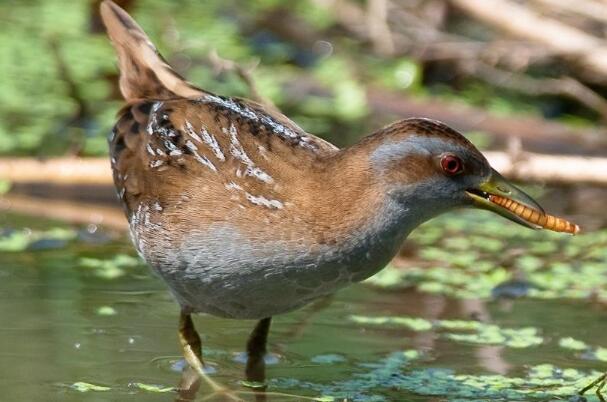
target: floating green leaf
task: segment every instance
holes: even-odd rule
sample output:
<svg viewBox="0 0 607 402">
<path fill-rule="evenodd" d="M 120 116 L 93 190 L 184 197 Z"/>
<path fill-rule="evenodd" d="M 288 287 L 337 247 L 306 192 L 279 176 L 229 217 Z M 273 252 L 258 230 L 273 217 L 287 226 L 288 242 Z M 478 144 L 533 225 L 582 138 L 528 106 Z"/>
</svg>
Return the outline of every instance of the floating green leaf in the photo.
<svg viewBox="0 0 607 402">
<path fill-rule="evenodd" d="M 77 382 L 71 385 L 71 387 L 77 391 L 81 392 L 98 391 L 108 391 L 112 389 L 109 387 L 93 384 L 85 382 Z"/>
<path fill-rule="evenodd" d="M 577 340 L 573 338 L 569 337 L 565 338 L 561 338 L 559 341 L 559 346 L 566 349 L 577 350 L 584 350 L 588 348 L 588 346 L 585 342 Z"/>
<path fill-rule="evenodd" d="M 113 307 L 109 306 L 102 306 L 97 309 L 97 314 L 101 316 L 109 316 L 116 315 L 117 313 L 115 309 Z"/>
</svg>

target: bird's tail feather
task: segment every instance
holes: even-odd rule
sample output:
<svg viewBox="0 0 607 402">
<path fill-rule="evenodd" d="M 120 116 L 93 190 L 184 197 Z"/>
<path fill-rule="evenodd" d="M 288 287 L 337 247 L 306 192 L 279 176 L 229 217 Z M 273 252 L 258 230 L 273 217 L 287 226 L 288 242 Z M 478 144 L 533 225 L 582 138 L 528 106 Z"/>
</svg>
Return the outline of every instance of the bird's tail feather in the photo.
<svg viewBox="0 0 607 402">
<path fill-rule="evenodd" d="M 139 99 L 168 99 L 180 97 L 187 98 L 197 98 L 207 93 L 188 82 L 171 68 L 156 49 L 145 33 L 133 19 L 122 9 L 110 0 L 104 0 L 100 6 L 101 15 L 112 43 L 118 55 L 120 74 L 120 89 L 127 102 Z"/>
</svg>

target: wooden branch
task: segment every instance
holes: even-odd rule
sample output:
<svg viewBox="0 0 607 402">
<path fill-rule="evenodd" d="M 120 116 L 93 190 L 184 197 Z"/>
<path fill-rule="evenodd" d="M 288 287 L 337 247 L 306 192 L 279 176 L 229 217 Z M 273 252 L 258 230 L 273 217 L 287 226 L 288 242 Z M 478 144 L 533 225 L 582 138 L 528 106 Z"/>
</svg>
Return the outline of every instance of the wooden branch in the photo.
<svg viewBox="0 0 607 402">
<path fill-rule="evenodd" d="M 92 203 L 75 202 L 26 196 L 27 195 L 9 194 L 0 197 L 0 212 L 5 213 L 9 212 L 60 220 L 76 224 L 91 224 L 100 225 L 122 231 L 128 228 L 127 220 L 119 207 L 110 207 Z"/>
<path fill-rule="evenodd" d="M 607 101 L 592 89 L 573 78 L 565 76 L 560 78 L 533 78 L 527 75 L 513 73 L 501 70 L 480 62 L 473 62 L 468 64 L 473 71 L 473 75 L 487 82 L 492 85 L 517 91 L 525 94 L 534 96 L 541 95 L 557 95 L 564 96 L 576 101 L 593 110 L 599 114 L 603 120 L 607 122 Z"/>
<path fill-rule="evenodd" d="M 561 55 L 580 62 L 598 75 L 597 81 L 603 82 L 607 81 L 607 47 L 602 40 L 557 21 L 545 17 L 523 6 L 508 0 L 450 0 L 451 3 L 472 16 L 490 25 L 519 37 L 540 43 L 544 46 L 557 52 Z"/>
<path fill-rule="evenodd" d="M 483 152 L 495 169 L 510 179 L 523 182 L 536 182 L 556 184 L 582 184 L 607 185 L 607 158 L 554 155 L 531 153 L 522 151 L 517 153 L 503 152 Z"/>
<path fill-rule="evenodd" d="M 70 157 L 41 160 L 30 158 L 6 158 L 0 159 L 0 178 L 11 182 L 24 183 L 74 184 L 87 184 L 94 185 L 98 184 L 103 185 L 112 183 L 109 158 L 86 158 L 88 159 Z"/>
<path fill-rule="evenodd" d="M 550 155 L 520 151 L 512 152 L 484 152 L 491 164 L 507 177 L 523 181 L 534 181 L 554 183 L 567 183 L 574 184 L 585 183 L 601 185 L 607 185 L 607 157 L 591 157 L 564 155 Z M 112 185 L 112 179 L 107 158 L 70 159 L 65 158 L 43 162 L 25 158 L 20 160 L 10 159 L 0 159 L 0 180 L 7 180 L 17 183 L 40 183 L 66 185 Z M 18 169 L 2 169 L 6 164 Z M 66 176 L 66 170 L 71 173 Z"/>
<path fill-rule="evenodd" d="M 380 55 L 388 57 L 394 55 L 395 49 L 391 31 L 388 22 L 389 5 L 387 0 L 369 0 L 367 14 L 368 34 L 372 41 L 375 52 Z"/>
<path fill-rule="evenodd" d="M 549 10 L 553 11 L 556 10 L 560 11 L 564 14 L 573 13 L 581 16 L 587 18 L 605 23 L 607 23 L 607 5 L 605 2 L 589 0 L 532 0 L 536 3 L 543 5 Z"/>
</svg>

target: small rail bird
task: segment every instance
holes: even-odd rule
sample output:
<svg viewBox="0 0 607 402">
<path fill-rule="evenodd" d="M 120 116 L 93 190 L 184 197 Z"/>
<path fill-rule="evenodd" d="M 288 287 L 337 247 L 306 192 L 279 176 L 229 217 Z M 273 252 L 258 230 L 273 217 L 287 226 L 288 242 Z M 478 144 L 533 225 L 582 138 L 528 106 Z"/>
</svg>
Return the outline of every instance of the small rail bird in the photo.
<svg viewBox="0 0 607 402">
<path fill-rule="evenodd" d="M 491 210 L 525 226 L 574 233 L 578 226 L 546 214 L 534 200 L 501 177 L 474 146 L 461 134 L 439 122 L 417 117 L 395 122 L 343 150 L 303 130 L 285 116 L 249 100 L 219 96 L 188 83 L 167 64 L 134 19 L 110 0 L 101 3 L 101 14 L 119 59 L 121 91 L 126 101 L 109 140 L 114 183 L 127 216 L 134 245 L 147 264 L 165 281 L 181 308 L 179 334 L 186 361 L 212 385 L 219 387 L 204 373 L 200 339 L 191 321 L 191 313 L 206 313 L 226 318 L 259 320 L 248 343 L 247 377 L 253 380 L 264 380 L 259 373 L 264 364 L 265 346 L 272 316 L 288 312 L 375 274 L 391 260 L 408 234 L 425 220 L 458 207 L 473 206 Z"/>
</svg>

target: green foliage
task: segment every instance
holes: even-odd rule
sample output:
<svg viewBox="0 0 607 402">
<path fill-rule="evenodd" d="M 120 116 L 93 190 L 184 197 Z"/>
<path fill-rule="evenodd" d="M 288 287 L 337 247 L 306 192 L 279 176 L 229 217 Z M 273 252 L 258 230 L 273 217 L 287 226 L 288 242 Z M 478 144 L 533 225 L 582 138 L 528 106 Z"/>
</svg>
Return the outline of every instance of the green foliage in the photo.
<svg viewBox="0 0 607 402">
<path fill-rule="evenodd" d="M 0 34 L 0 125 L 0 154 L 62 154 L 72 145 L 81 143 L 85 155 L 97 155 L 107 153 L 105 138 L 112 125 L 121 101 L 116 95 L 116 57 L 105 34 L 90 32 L 92 2 L 84 1 L 68 3 L 62 0 L 33 0 L 25 2 L 0 3 L 0 21 L 4 27 Z M 192 81 L 212 91 L 228 95 L 249 96 L 248 89 L 236 75 L 215 76 L 207 60 L 208 51 L 217 50 L 220 56 L 245 64 L 260 57 L 261 63 L 253 74 L 261 93 L 296 115 L 302 115 L 302 124 L 313 130 L 327 131 L 331 121 L 359 121 L 367 116 L 367 110 L 364 89 L 358 82 L 351 67 L 352 62 L 342 63 L 341 57 L 330 57 L 317 64 L 313 49 L 303 49 L 278 37 L 263 40 L 254 35 L 268 35 L 262 28 L 252 33 L 244 32 L 264 15 L 285 7 L 284 1 L 268 0 L 257 2 L 210 0 L 203 2 L 188 0 L 177 3 L 164 0 L 138 0 L 131 12 L 170 62 Z M 330 92 L 324 99 L 328 104 L 316 109 L 289 103 L 289 96 L 283 97 L 283 85 L 302 75 L 304 69 L 318 70 Z M 302 0 L 288 10 L 298 19 L 318 30 L 329 29 L 334 21 L 328 11 Z M 80 101 L 71 94 L 69 86 L 61 72 L 63 64 L 85 106 L 85 110 L 80 110 Z M 293 59 L 309 58 L 303 65 L 294 66 Z M 320 124 L 310 119 L 321 119 Z"/>
<path fill-rule="evenodd" d="M 175 2 L 164 0 L 137 0 L 130 11 L 168 60 L 189 80 L 214 92 L 234 96 L 250 96 L 248 87 L 234 74 L 215 75 L 206 55 L 215 49 L 220 56 L 245 65 L 260 61 L 253 75 L 260 93 L 269 98 L 305 129 L 343 145 L 376 128 L 391 117 L 379 115 L 376 122 L 371 119 L 366 91 L 369 86 L 377 86 L 418 96 L 437 95 L 444 98 L 486 108 L 497 114 L 538 115 L 542 113 L 543 100 L 506 91 L 472 80 L 441 83 L 424 71 L 423 63 L 401 55 L 392 58 L 373 56 L 368 44 L 352 35 L 346 35 L 330 10 L 310 0 L 289 3 L 283 0 L 244 1 L 240 0 L 186 0 Z M 84 155 L 98 155 L 107 153 L 105 139 L 122 101 L 117 94 L 116 58 L 105 34 L 90 31 L 93 1 L 30 0 L 22 2 L 0 2 L 0 76 L 0 154 L 28 154 L 57 155 L 79 147 Z M 284 17 L 286 23 L 295 25 L 300 37 L 272 27 L 275 20 Z M 593 122 L 586 117 L 564 115 L 563 120 L 571 124 L 587 126 Z M 306 87 L 310 76 L 320 88 L 302 96 L 297 88 L 300 82 Z M 74 97 L 68 81 L 72 82 L 76 92 Z M 61 71 L 64 65 L 68 80 Z M 476 138 L 482 145 L 483 140 L 478 134 Z"/>
</svg>

